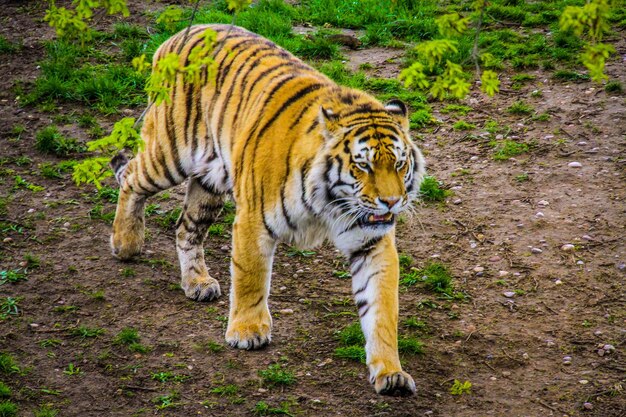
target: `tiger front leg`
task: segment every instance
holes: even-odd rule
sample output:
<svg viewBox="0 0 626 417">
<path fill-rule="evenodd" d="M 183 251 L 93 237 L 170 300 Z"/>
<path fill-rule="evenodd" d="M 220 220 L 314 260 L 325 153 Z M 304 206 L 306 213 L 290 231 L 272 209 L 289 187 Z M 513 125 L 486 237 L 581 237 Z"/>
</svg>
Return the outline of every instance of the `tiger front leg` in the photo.
<svg viewBox="0 0 626 417">
<path fill-rule="evenodd" d="M 416 389 L 414 380 L 410 375 L 402 370 L 399 358 L 397 344 L 398 302 L 398 288 L 399 272 L 398 257 L 393 235 L 388 233 L 380 241 L 368 244 L 352 252 L 351 258 L 352 287 L 362 328 L 366 341 L 366 361 L 370 374 L 370 381 L 374 386 L 377 393 L 385 395 L 413 395 Z"/>
<path fill-rule="evenodd" d="M 230 307 L 229 320 L 226 335 L 226 341 L 233 347 L 249 350 L 262 348 L 271 342 L 271 333 L 272 321 L 267 302 L 269 294 L 271 268 L 276 242 L 263 226 L 263 220 L 244 212 L 238 211 L 233 229 L 233 246 L 231 262 L 231 274 L 232 280 L 230 296 Z"/>
</svg>

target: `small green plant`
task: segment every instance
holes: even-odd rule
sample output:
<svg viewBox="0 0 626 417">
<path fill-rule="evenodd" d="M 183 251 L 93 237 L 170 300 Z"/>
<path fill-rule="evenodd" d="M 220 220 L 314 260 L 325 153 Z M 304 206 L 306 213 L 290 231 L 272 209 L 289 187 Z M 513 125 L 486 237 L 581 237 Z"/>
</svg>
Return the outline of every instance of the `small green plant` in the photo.
<svg viewBox="0 0 626 417">
<path fill-rule="evenodd" d="M 530 180 L 529 174 L 527 173 L 521 173 L 523 174 L 516 175 L 515 178 L 516 181 L 521 183 L 522 182 L 526 182 Z"/>
<path fill-rule="evenodd" d="M 525 115 L 530 114 L 534 111 L 533 107 L 520 100 L 518 101 L 517 101 L 507 108 L 507 112 L 511 114 L 516 114 Z"/>
<path fill-rule="evenodd" d="M 237 385 L 231 384 L 227 384 L 229 385 L 219 386 L 214 388 L 209 392 L 222 396 L 233 396 L 237 395 L 239 391 L 239 387 Z"/>
<path fill-rule="evenodd" d="M 358 362 L 365 363 L 366 357 L 366 353 L 364 347 L 356 345 L 350 346 L 344 346 L 336 348 L 334 353 L 336 357 L 343 359 L 358 361 Z"/>
<path fill-rule="evenodd" d="M 425 322 L 416 318 L 417 317 L 410 317 L 405 320 L 404 320 L 402 324 L 406 327 L 414 329 L 425 329 L 427 326 Z"/>
<path fill-rule="evenodd" d="M 154 380 L 158 381 L 162 383 L 166 383 L 174 378 L 174 374 L 170 372 L 166 371 L 162 371 L 160 372 L 154 373 L 151 375 L 151 379 Z"/>
<path fill-rule="evenodd" d="M 88 338 L 95 338 L 105 333 L 104 329 L 98 328 L 91 328 L 84 325 L 79 326 L 79 327 L 71 329 L 70 334 L 75 337 L 79 337 L 83 339 Z"/>
<path fill-rule="evenodd" d="M 7 375 L 21 372 L 20 368 L 13 357 L 9 353 L 0 352 L 0 372 Z"/>
<path fill-rule="evenodd" d="M 290 409 L 293 404 L 293 401 L 286 401 L 281 403 L 279 407 L 273 407 L 268 404 L 264 401 L 258 401 L 253 410 L 256 415 L 262 416 L 279 415 L 284 415 L 292 417 L 295 415 L 291 413 Z"/>
<path fill-rule="evenodd" d="M 494 148 L 493 159 L 497 161 L 502 161 L 510 159 L 512 157 L 528 152 L 530 148 L 528 144 L 516 142 L 511 140 L 505 140 L 497 142 L 492 142 L 491 144 Z"/>
<path fill-rule="evenodd" d="M 543 114 L 533 115 L 530 120 L 544 122 L 546 121 L 549 121 L 551 118 L 550 114 L 546 113 L 541 113 Z"/>
<path fill-rule="evenodd" d="M 589 80 L 589 76 L 588 75 L 569 70 L 558 70 L 553 73 L 553 78 L 563 81 L 581 82 Z"/>
<path fill-rule="evenodd" d="M 350 272 L 343 270 L 334 270 L 333 272 L 333 276 L 334 276 L 341 279 L 348 279 L 352 277 L 352 276 L 350 273 Z"/>
<path fill-rule="evenodd" d="M 345 327 L 340 331 L 335 334 L 340 343 L 345 346 L 358 345 L 363 346 L 365 343 L 365 339 L 360 326 L 359 322 L 354 322 L 349 325 Z"/>
<path fill-rule="evenodd" d="M 0 36 L 0 55 L 9 54 L 11 54 L 15 52 L 19 49 L 19 46 L 12 42 L 8 40 L 4 36 Z"/>
<path fill-rule="evenodd" d="M 314 251 L 306 250 L 302 250 L 294 247 L 290 247 L 287 252 L 286 255 L 290 257 L 303 257 L 305 258 L 314 256 L 317 253 Z"/>
<path fill-rule="evenodd" d="M 83 374 L 80 368 L 72 363 L 69 363 L 67 367 L 63 372 L 66 375 L 71 376 Z"/>
<path fill-rule="evenodd" d="M 214 353 L 218 353 L 223 351 L 225 347 L 221 344 L 213 341 L 208 341 L 203 345 L 207 348 L 206 349 Z"/>
<path fill-rule="evenodd" d="M 432 176 L 425 176 L 421 185 L 420 193 L 422 200 L 429 202 L 442 202 L 452 193 L 448 190 L 443 188 L 443 184 L 434 177 Z"/>
<path fill-rule="evenodd" d="M 457 395 L 470 394 L 472 385 L 470 381 L 466 381 L 462 382 L 459 380 L 455 379 L 450 389 L 450 393 L 453 395 Z"/>
<path fill-rule="evenodd" d="M 476 128 L 476 125 L 461 120 L 454 123 L 453 128 L 455 130 L 459 130 L 463 131 L 472 130 Z"/>
<path fill-rule="evenodd" d="M 267 370 L 259 370 L 258 374 L 262 379 L 264 384 L 272 386 L 279 385 L 289 385 L 294 384 L 296 380 L 295 375 L 291 371 L 283 369 L 280 364 L 274 364 L 269 366 Z"/>
<path fill-rule="evenodd" d="M 0 398 L 7 398 L 11 397 L 12 393 L 11 388 L 7 385 L 4 382 L 0 381 Z"/>
<path fill-rule="evenodd" d="M 173 228 L 181 214 L 182 210 L 181 208 L 177 207 L 162 214 L 162 215 L 155 217 L 155 222 L 160 226 L 165 229 L 169 229 Z"/>
<path fill-rule="evenodd" d="M 622 85 L 619 81 L 611 81 L 607 82 L 604 88 L 607 93 L 612 93 L 619 94 L 623 93 L 624 89 Z"/>
<path fill-rule="evenodd" d="M 406 336 L 400 336 L 398 339 L 398 352 L 406 354 L 424 354 L 423 343 L 414 337 Z"/>
<path fill-rule="evenodd" d="M 427 289 L 434 292 L 441 293 L 450 293 L 452 290 L 452 277 L 447 267 L 439 262 L 433 262 L 426 265 L 426 267 L 419 271 Z"/>
<path fill-rule="evenodd" d="M 124 277 L 128 278 L 136 276 L 136 272 L 133 268 L 129 267 L 127 267 L 122 269 L 121 274 Z"/>
<path fill-rule="evenodd" d="M 18 408 L 16 404 L 8 400 L 4 400 L 6 401 L 0 401 L 0 417 L 16 417 L 18 412 Z"/>
<path fill-rule="evenodd" d="M 215 224 L 210 225 L 208 229 L 208 232 L 209 236 L 223 236 L 225 232 L 225 227 L 223 224 L 217 223 L 213 223 Z"/>
<path fill-rule="evenodd" d="M 5 320 L 12 316 L 17 316 L 19 313 L 19 303 L 22 298 L 20 297 L 7 297 L 0 299 L 0 321 Z"/>
<path fill-rule="evenodd" d="M 49 126 L 37 132 L 36 139 L 35 148 L 39 151 L 43 153 L 55 155 L 60 157 L 64 157 L 74 153 L 82 152 L 85 150 L 84 146 L 78 143 L 76 139 L 68 138 L 61 134 L 56 126 Z"/>
<path fill-rule="evenodd" d="M 59 411 L 47 405 L 42 405 L 39 409 L 35 410 L 34 415 L 34 417 L 56 417 L 59 415 Z"/>
<path fill-rule="evenodd" d="M 174 391 L 168 394 L 159 396 L 153 399 L 153 403 L 154 403 L 156 408 L 160 410 L 164 409 L 178 406 L 180 404 L 177 401 L 180 397 L 179 393 Z"/>
<path fill-rule="evenodd" d="M 138 343 L 140 340 L 137 330 L 132 328 L 124 328 L 116 335 L 113 341 L 114 344 L 118 344 L 129 345 L 133 343 Z"/>
<path fill-rule="evenodd" d="M 24 281 L 27 280 L 27 275 L 25 270 L 18 268 L 19 269 L 8 270 L 4 270 L 0 271 L 0 285 L 8 283 L 16 283 L 20 281 Z"/>
<path fill-rule="evenodd" d="M 41 341 L 40 340 L 39 345 L 44 348 L 52 347 L 56 347 L 62 344 L 62 341 L 58 339 L 45 339 Z"/>
</svg>

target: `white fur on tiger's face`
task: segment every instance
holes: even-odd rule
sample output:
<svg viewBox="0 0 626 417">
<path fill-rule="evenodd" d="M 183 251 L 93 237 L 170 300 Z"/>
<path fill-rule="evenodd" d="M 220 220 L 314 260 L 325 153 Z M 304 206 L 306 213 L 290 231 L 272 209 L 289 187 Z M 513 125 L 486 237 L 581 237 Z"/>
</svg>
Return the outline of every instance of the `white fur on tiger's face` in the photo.
<svg viewBox="0 0 626 417">
<path fill-rule="evenodd" d="M 274 251 L 278 241 L 313 247 L 328 238 L 346 255 L 350 263 L 353 291 L 366 342 L 366 360 L 376 391 L 383 394 L 413 394 L 415 381 L 401 368 L 397 350 L 398 291 L 399 265 L 394 239 L 396 216 L 409 208 L 418 194 L 425 163 L 419 150 L 410 139 L 406 106 L 397 100 L 384 105 L 362 91 L 341 87 L 268 40 L 240 28 L 218 25 L 193 26 L 187 36 L 184 31 L 167 40 L 154 55 L 154 64 L 171 52 L 178 52 L 183 66 L 193 48 L 203 42 L 205 30 L 215 30 L 218 42 L 213 55 L 217 64 L 215 80 L 202 73 L 201 83 L 188 84 L 181 73 L 174 83 L 169 102 L 148 109 L 142 131 L 145 149 L 131 160 L 122 155 L 111 161 L 121 188 L 111 239 L 113 255 L 125 260 L 140 253 L 144 240 L 144 205 L 148 196 L 189 179 L 183 211 L 177 223 L 176 240 L 182 275 L 181 286 L 189 298 L 208 302 L 222 295 L 219 283 L 207 273 L 202 246 L 209 226 L 218 218 L 225 199 L 231 194 L 237 205 L 233 231 L 230 310 L 226 339 L 234 348 L 259 349 L 270 342 L 272 321 L 267 302 Z"/>
</svg>

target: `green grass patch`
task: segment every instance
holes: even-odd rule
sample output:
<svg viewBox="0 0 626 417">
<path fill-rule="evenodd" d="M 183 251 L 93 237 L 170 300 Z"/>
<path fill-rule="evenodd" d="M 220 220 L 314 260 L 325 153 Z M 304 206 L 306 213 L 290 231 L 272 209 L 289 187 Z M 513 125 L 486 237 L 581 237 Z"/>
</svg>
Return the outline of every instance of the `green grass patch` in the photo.
<svg viewBox="0 0 626 417">
<path fill-rule="evenodd" d="M 80 145 L 76 139 L 66 137 L 62 134 L 61 134 L 56 126 L 49 126 L 37 132 L 36 137 L 35 148 L 42 153 L 56 155 L 54 156 L 64 157 L 74 153 L 82 152 L 86 150 L 85 146 L 81 144 Z"/>
<path fill-rule="evenodd" d="M 604 88 L 606 93 L 620 94 L 624 92 L 624 89 L 622 85 L 619 81 L 609 81 L 605 86 Z"/>
<path fill-rule="evenodd" d="M 16 417 L 18 414 L 18 408 L 16 404 L 10 401 L 6 400 L 4 401 L 0 401 L 0 417 Z"/>
<path fill-rule="evenodd" d="M 0 35 L 0 55 L 16 53 L 20 48 L 20 45 L 14 43 L 10 41 L 5 37 Z"/>
<path fill-rule="evenodd" d="M 354 322 L 349 325 L 345 327 L 336 334 L 337 339 L 343 346 L 360 345 L 365 345 L 365 339 L 360 326 L 359 322 Z"/>
<path fill-rule="evenodd" d="M 492 156 L 494 160 L 499 161 L 504 161 L 509 159 L 515 156 L 528 152 L 530 148 L 528 144 L 516 142 L 512 140 L 508 140 L 496 141 L 490 143 L 494 150 Z"/>
<path fill-rule="evenodd" d="M 423 354 L 424 352 L 423 343 L 418 340 L 417 338 L 403 335 L 398 338 L 398 351 L 403 354 L 412 354 L 410 355 Z"/>
<path fill-rule="evenodd" d="M 10 387 L 4 383 L 5 382 L 0 381 L 0 398 L 7 398 L 11 397 L 12 393 L 12 391 Z"/>
<path fill-rule="evenodd" d="M 472 130 L 476 128 L 476 125 L 462 120 L 461 120 L 454 123 L 453 128 L 454 130 L 465 131 Z"/>
<path fill-rule="evenodd" d="M 574 71 L 568 70 L 558 70 L 553 74 L 553 78 L 561 81 L 582 82 L 587 81 L 590 79 L 589 75 L 580 73 Z"/>
<path fill-rule="evenodd" d="M 351 360 L 360 362 L 365 364 L 366 358 L 366 354 L 364 346 L 353 345 L 351 346 L 344 346 L 336 348 L 334 353 L 336 357 L 343 359 Z"/>
<path fill-rule="evenodd" d="M 432 176 L 425 176 L 421 184 L 420 191 L 421 199 L 427 202 L 443 202 L 450 194 L 451 196 L 451 191 L 444 188 L 442 183 Z"/>
<path fill-rule="evenodd" d="M 137 343 L 141 340 L 136 329 L 130 328 L 124 328 L 116 335 L 113 342 L 116 344 L 131 345 L 129 344 Z"/>
<path fill-rule="evenodd" d="M 40 408 L 34 411 L 34 417 L 58 417 L 59 415 L 59 411 L 47 405 L 42 405 Z"/>
<path fill-rule="evenodd" d="M 269 366 L 267 370 L 259 370 L 258 373 L 262 380 L 265 385 L 274 386 L 285 386 L 294 384 L 296 382 L 296 378 L 294 374 L 290 371 L 282 368 L 280 364 L 274 364 Z"/>
<path fill-rule="evenodd" d="M 95 338 L 105 333 L 104 329 L 98 328 L 93 328 L 83 325 L 79 326 L 70 330 L 70 335 L 84 339 L 87 338 Z"/>
<path fill-rule="evenodd" d="M 523 101 L 522 100 L 518 100 L 506 109 L 507 112 L 511 114 L 522 115 L 528 115 L 533 113 L 534 112 L 534 108 Z"/>
</svg>

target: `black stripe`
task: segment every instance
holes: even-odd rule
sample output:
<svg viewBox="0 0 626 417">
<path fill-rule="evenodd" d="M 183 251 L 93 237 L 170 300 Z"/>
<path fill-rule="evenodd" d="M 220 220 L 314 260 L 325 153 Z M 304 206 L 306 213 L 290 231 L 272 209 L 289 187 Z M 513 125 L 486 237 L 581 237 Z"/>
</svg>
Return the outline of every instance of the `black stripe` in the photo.
<svg viewBox="0 0 626 417">
<path fill-rule="evenodd" d="M 374 237 L 361 246 L 362 247 L 352 252 L 349 257 L 350 263 L 353 263 L 356 259 L 361 258 L 367 257 L 375 247 L 377 243 L 381 241 L 382 237 Z"/>
<path fill-rule="evenodd" d="M 303 164 L 300 170 L 301 174 L 301 200 L 305 208 L 309 211 L 315 213 L 312 207 L 307 200 L 306 178 L 313 158 L 306 160 Z"/>
<path fill-rule="evenodd" d="M 365 284 L 355 291 L 353 294 L 355 297 L 359 295 L 361 293 L 366 290 L 368 286 L 371 279 L 376 276 L 383 272 L 381 271 L 376 271 L 368 276 L 366 280 Z"/>
<path fill-rule="evenodd" d="M 265 215 L 265 192 L 263 184 L 261 182 L 261 197 L 260 195 L 261 201 L 261 210 L 262 220 L 265 228 L 268 233 L 273 239 L 277 239 L 278 237 L 277 233 L 272 229 L 267 221 L 267 219 Z M 253 182 L 253 186 L 254 188 L 254 184 Z"/>
</svg>

